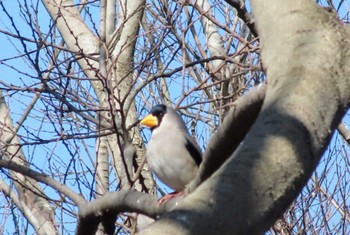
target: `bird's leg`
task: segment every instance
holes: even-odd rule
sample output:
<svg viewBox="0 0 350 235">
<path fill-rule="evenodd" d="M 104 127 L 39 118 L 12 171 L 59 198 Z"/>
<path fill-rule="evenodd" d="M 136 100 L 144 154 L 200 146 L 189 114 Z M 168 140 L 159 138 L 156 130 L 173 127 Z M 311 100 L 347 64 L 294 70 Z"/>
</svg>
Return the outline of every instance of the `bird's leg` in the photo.
<svg viewBox="0 0 350 235">
<path fill-rule="evenodd" d="M 175 191 L 162 197 L 158 200 L 158 207 L 159 207 L 165 202 L 173 198 L 180 196 L 184 194 L 184 191 L 177 192 Z"/>
</svg>

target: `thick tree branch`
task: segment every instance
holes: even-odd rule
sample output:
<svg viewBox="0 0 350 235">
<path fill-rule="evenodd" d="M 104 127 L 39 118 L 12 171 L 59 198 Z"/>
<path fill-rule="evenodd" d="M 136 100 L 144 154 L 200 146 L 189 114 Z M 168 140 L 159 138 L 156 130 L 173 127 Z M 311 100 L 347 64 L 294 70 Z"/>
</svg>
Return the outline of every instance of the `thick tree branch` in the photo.
<svg viewBox="0 0 350 235">
<path fill-rule="evenodd" d="M 77 230 L 76 235 L 91 235 L 95 234 L 97 227 L 99 223 L 103 222 L 103 217 L 107 214 L 114 216 L 119 213 L 127 211 L 141 213 L 153 218 L 160 214 L 162 207 L 160 209 L 157 205 L 157 198 L 156 196 L 143 193 L 135 191 L 122 191 L 118 192 L 108 193 L 102 197 L 95 200 L 91 202 L 87 202 L 79 206 L 79 218 Z"/>
<path fill-rule="evenodd" d="M 214 173 L 232 154 L 243 140 L 258 116 L 260 112 L 266 93 L 267 84 L 264 83 L 252 89 L 246 94 L 235 101 L 230 111 L 222 124 L 217 131 L 212 137 L 203 156 L 203 161 L 196 177 L 187 187 L 187 194 L 191 192 Z M 342 122 L 338 125 L 337 129 L 342 136 L 344 140 L 350 143 L 350 132 L 344 123 Z"/>
<path fill-rule="evenodd" d="M 99 79 L 94 80 L 98 75 L 97 71 L 99 67 L 97 60 L 90 57 L 96 57 L 99 47 L 99 43 L 98 39 L 91 31 L 80 15 L 79 9 L 75 7 L 73 0 L 41 0 L 56 25 L 69 49 L 73 51 L 73 55 L 77 58 L 77 61 L 87 77 L 92 79 L 91 82 L 98 97 L 101 101 L 105 99 L 104 88 L 102 83 Z"/>
<path fill-rule="evenodd" d="M 13 179 L 17 194 L 23 204 L 25 204 L 26 208 L 30 208 L 35 216 L 36 222 L 31 224 L 35 227 L 37 234 L 56 233 L 56 226 L 52 223 L 54 216 L 53 210 L 46 198 L 37 196 L 43 194 L 43 191 L 39 184 L 35 181 L 27 178 L 15 171 L 10 171 L 10 174 Z M 10 113 L 4 98 L 0 89 L 0 156 L 6 159 L 10 159 L 12 163 L 20 166 L 26 168 L 28 164 L 27 163 L 20 145 L 18 137 L 16 133 Z"/>
<path fill-rule="evenodd" d="M 24 202 L 23 204 L 21 200 L 19 197 L 16 193 L 14 189 L 10 187 L 2 180 L 0 180 L 0 191 L 1 191 L 8 197 L 9 197 L 12 202 L 15 203 L 16 207 L 25 215 L 30 224 L 35 228 L 38 228 L 43 227 L 42 221 L 39 219 L 37 217 L 35 213 L 32 212 L 34 212 L 33 208 L 28 207 Z"/>
<path fill-rule="evenodd" d="M 193 191 L 201 183 L 211 176 L 232 154 L 242 141 L 254 123 L 260 112 L 266 92 L 266 84 L 261 84 L 251 90 L 245 95 L 237 99 L 234 103 L 221 126 L 218 129 L 211 139 L 204 154 L 202 163 L 198 174 L 195 180 L 193 180 L 187 188 L 189 192 Z"/>
<path fill-rule="evenodd" d="M 349 32 L 339 21 L 335 15 L 321 8 L 313 1 L 298 0 L 282 1 L 275 0 L 265 1 L 253 0 L 252 5 L 257 21 L 262 44 L 262 56 L 267 69 L 268 85 L 265 99 L 260 114 L 243 141 L 232 156 L 209 178 L 190 194 L 172 211 L 164 215 L 140 234 L 233 234 L 262 234 L 274 223 L 296 197 L 307 182 L 325 150 L 336 127 L 340 121 L 350 101 Z M 219 225 L 208 221 L 220 221 Z"/>
</svg>

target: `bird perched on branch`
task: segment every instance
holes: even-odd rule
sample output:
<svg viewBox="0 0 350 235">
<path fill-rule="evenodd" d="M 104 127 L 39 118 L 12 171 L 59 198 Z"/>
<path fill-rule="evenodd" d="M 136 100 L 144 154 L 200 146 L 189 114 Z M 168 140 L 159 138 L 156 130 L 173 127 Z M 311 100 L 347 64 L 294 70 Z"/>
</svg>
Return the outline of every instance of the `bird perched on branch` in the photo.
<svg viewBox="0 0 350 235">
<path fill-rule="evenodd" d="M 151 129 L 152 133 L 146 152 L 147 161 L 153 173 L 165 184 L 176 191 L 175 194 L 170 194 L 166 200 L 177 195 L 183 191 L 185 187 L 195 176 L 202 159 L 201 151 L 194 138 L 190 135 L 184 122 L 181 117 L 173 108 L 161 104 L 153 107 L 149 114 L 141 120 L 141 125 L 145 126 Z"/>
</svg>

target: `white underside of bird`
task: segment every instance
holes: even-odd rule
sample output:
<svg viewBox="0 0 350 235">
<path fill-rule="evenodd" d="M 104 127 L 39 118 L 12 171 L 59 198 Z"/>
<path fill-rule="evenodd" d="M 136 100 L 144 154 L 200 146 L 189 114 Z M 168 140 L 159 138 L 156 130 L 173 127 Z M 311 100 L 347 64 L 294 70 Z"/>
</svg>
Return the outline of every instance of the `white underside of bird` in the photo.
<svg viewBox="0 0 350 235">
<path fill-rule="evenodd" d="M 198 168 L 194 160 L 186 160 L 191 157 L 187 151 L 184 151 L 181 146 L 185 146 L 188 140 L 183 136 L 179 135 L 171 130 L 165 132 L 168 133 L 163 133 L 156 129 L 152 135 L 151 141 L 149 143 L 147 150 L 147 160 L 149 165 L 151 169 L 161 181 L 170 187 L 177 191 L 183 190 L 186 185 L 194 178 L 197 172 Z M 157 146 L 166 146 L 166 148 L 160 148 Z M 162 157 L 155 157 L 160 156 Z"/>
</svg>

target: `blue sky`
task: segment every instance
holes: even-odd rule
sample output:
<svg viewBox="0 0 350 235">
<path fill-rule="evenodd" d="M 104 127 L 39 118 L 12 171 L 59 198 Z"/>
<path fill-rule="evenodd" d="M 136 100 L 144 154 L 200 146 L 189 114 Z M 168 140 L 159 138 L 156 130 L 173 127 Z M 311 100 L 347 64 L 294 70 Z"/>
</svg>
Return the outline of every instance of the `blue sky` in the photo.
<svg viewBox="0 0 350 235">
<path fill-rule="evenodd" d="M 80 189 L 77 185 L 77 179 L 75 179 L 75 171 L 85 170 L 89 168 L 93 171 L 93 164 L 90 159 L 94 159 L 94 147 L 95 143 L 93 139 L 85 140 L 86 148 L 73 149 L 70 144 L 66 144 L 59 142 L 54 142 L 38 146 L 25 146 L 24 151 L 27 157 L 33 159 L 33 169 L 40 171 L 48 166 L 59 171 L 66 167 L 70 166 L 67 180 L 67 184 L 78 192 Z M 40 81 L 36 78 L 36 72 L 32 65 L 28 63 L 26 59 L 22 57 L 18 57 L 19 52 L 23 52 L 23 45 L 18 41 L 0 32 L 1 49 L 0 54 L 0 81 L 17 86 L 22 86 L 30 84 L 33 88 L 37 88 Z M 36 105 L 36 111 L 33 111 L 32 116 L 24 123 L 31 128 L 27 130 L 20 129 L 19 134 L 24 137 L 31 138 L 30 133 L 34 135 L 39 133 L 41 138 L 52 138 L 54 131 L 52 126 L 47 126 L 48 119 L 37 119 L 41 115 L 40 110 L 44 110 L 46 104 L 40 101 Z M 30 92 L 26 92 L 8 93 L 4 90 L 4 94 L 11 110 L 11 115 L 15 123 L 19 119 L 36 93 Z M 21 36 L 31 38 L 33 37 L 32 32 L 24 17 L 18 10 L 18 2 L 13 0 L 3 0 L 2 2 L 11 15 Z M 336 134 L 331 143 L 330 147 L 326 152 L 324 158 L 346 156 L 350 152 L 347 144 Z M 39 20 L 42 33 L 48 30 L 50 19 L 44 8 L 39 4 Z M 0 7 L 0 30 L 16 33 L 10 21 Z M 173 83 L 172 96 L 173 100 L 178 100 L 182 94 L 182 90 L 177 87 L 182 86 L 181 80 Z M 75 218 L 66 213 L 56 215 L 59 217 L 64 216 L 70 230 L 74 232 L 75 226 Z M 11 234 L 15 231 L 13 220 L 7 220 L 5 234 Z M 86 172 L 85 176 L 78 182 L 83 182 L 87 184 L 92 180 L 93 172 Z M 28 51 L 35 50 L 37 45 L 31 42 L 26 42 L 26 47 Z M 326 166 L 329 170 L 328 175 L 334 176 L 339 168 Z M 51 189 L 46 188 L 49 196 L 55 199 L 59 199 L 58 195 Z M 345 17 L 349 8 L 349 4 L 345 2 L 346 8 L 340 12 L 341 17 Z M 324 161 L 321 161 L 317 171 L 319 176 L 325 167 Z M 325 182 L 329 187 L 330 191 L 339 186 L 331 182 Z M 40 57 L 41 64 L 44 68 L 48 62 L 48 58 Z M 345 123 L 350 124 L 349 113 L 344 118 Z M 209 130 L 202 130 L 200 123 L 196 131 L 202 133 Z M 333 149 L 335 145 L 342 146 L 343 151 Z M 90 191 L 82 189 L 88 200 Z M 205 146 L 207 140 L 200 140 L 201 146 Z M 341 215 L 337 214 L 333 217 L 336 222 Z M 149 137 L 149 132 L 146 131 L 145 138 Z M 58 180 L 63 176 L 55 175 Z M 98 13 L 95 12 L 94 17 L 98 18 Z M 28 234 L 34 233 L 30 228 Z M 181 64 L 173 64 L 174 68 Z M 4 208 L 2 212 L 10 208 Z M 34 54 L 30 58 L 35 58 Z M 4 87 L 0 83 L 0 88 Z M 191 87 L 191 83 L 186 86 Z M 69 209 L 73 211 L 77 209 Z M 25 73 L 18 72 L 25 71 Z"/>
</svg>

